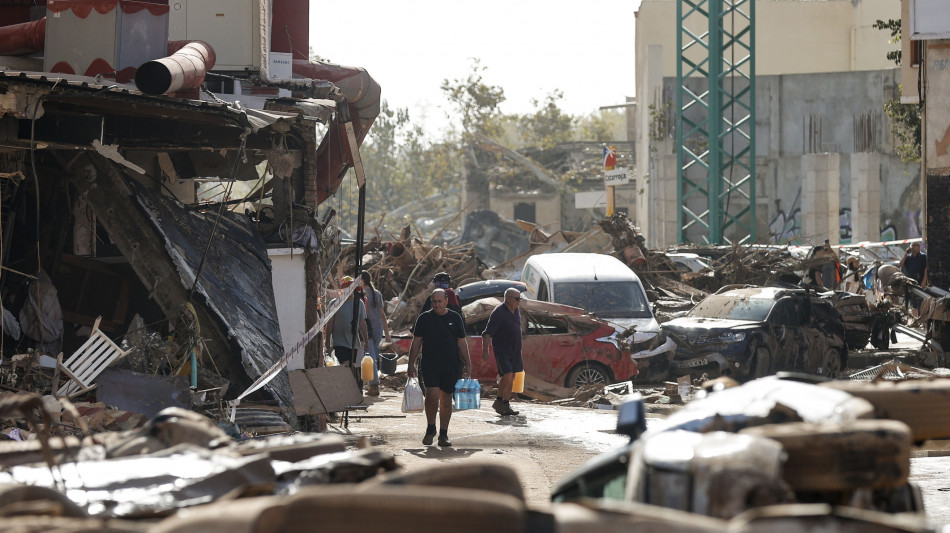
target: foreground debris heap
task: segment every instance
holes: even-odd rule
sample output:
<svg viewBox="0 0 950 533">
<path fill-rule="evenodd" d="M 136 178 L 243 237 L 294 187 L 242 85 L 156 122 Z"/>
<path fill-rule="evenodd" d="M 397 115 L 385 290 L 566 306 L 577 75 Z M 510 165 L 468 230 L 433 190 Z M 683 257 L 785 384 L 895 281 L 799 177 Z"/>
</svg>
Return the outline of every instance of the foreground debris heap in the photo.
<svg viewBox="0 0 950 533">
<path fill-rule="evenodd" d="M 928 531 L 920 490 L 910 477 L 910 459 L 914 443 L 950 436 L 947 414 L 950 407 L 950 380 L 897 364 L 887 364 L 870 372 L 879 380 L 868 382 L 826 381 L 819 384 L 803 382 L 801 376 L 769 376 L 740 385 L 727 377 L 707 382 L 696 398 L 662 421 L 656 421 L 647 429 L 643 403 L 638 398 L 623 405 L 619 414 L 617 430 L 632 437 L 629 444 L 603 454 L 570 474 L 553 490 L 555 502 L 613 499 L 657 505 L 728 521 L 730 530 L 751 516 L 776 518 L 771 529 L 760 521 L 757 531 L 869 531 Z M 810 511 L 831 510 L 838 516 L 862 517 L 873 522 L 845 524 L 812 515 Z M 913 375 L 923 379 L 906 379 Z"/>
<path fill-rule="evenodd" d="M 392 455 L 371 448 L 349 449 L 341 437 L 303 434 L 237 442 L 232 434 L 202 416 L 179 409 L 167 409 L 135 430 L 84 435 L 61 444 L 53 414 L 43 408 L 46 401 L 37 395 L 20 395 L 0 401 L 0 417 L 19 413 L 40 437 L 27 442 L 0 443 L 0 457 L 8 462 L 0 477 L 0 531 L 212 532 L 257 533 L 312 531 L 420 532 L 429 530 L 534 532 L 539 531 L 641 531 L 662 529 L 670 532 L 757 531 L 934 531 L 919 514 L 897 515 L 863 509 L 794 503 L 762 506 L 783 498 L 762 499 L 724 511 L 723 516 L 710 516 L 631 501 L 596 499 L 559 502 L 537 508 L 527 505 L 521 481 L 513 468 L 496 462 L 462 461 L 406 472 L 400 471 Z M 719 480 L 727 484 L 697 485 L 696 490 L 729 487 L 722 495 L 735 495 L 748 488 L 764 487 L 755 476 L 728 479 L 711 471 L 709 481 Z M 17 464 L 7 461 L 27 444 L 41 451 L 32 458 Z M 906 478 L 900 471 L 882 472 L 867 470 L 866 479 Z M 786 425 L 779 411 L 767 415 L 780 428 Z"/>
<path fill-rule="evenodd" d="M 66 508 L 68 516 L 91 517 L 106 519 L 151 519 L 166 516 L 178 509 L 211 502 L 237 494 L 293 494 L 306 485 L 333 483 L 356 483 L 396 468 L 392 454 L 370 449 L 345 454 L 343 438 L 319 434 L 302 434 L 238 441 L 233 438 L 235 427 L 220 426 L 204 416 L 179 408 L 167 408 L 135 430 L 92 433 L 81 416 L 69 420 L 78 423 L 78 431 L 57 421 L 60 415 L 39 395 L 19 394 L 0 401 L 0 416 L 18 415 L 29 424 L 37 438 L 31 440 L 0 442 L 0 462 L 6 469 L 0 473 L 0 486 L 30 485 L 34 492 L 30 499 L 46 500 L 51 498 L 59 504 L 36 514 L 58 516 Z M 0 509 L 8 507 L 12 501 L 0 499 Z M 64 402 L 67 412 L 76 412 L 71 404 Z"/>
</svg>

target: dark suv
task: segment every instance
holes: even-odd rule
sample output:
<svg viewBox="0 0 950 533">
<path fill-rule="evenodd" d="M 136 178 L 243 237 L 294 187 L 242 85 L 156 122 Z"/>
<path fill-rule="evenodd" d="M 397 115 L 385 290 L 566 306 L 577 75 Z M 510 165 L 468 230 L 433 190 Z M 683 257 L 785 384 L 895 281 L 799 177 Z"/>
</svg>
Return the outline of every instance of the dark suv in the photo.
<svg viewBox="0 0 950 533">
<path fill-rule="evenodd" d="M 678 345 L 670 368 L 673 376 L 708 374 L 709 378 L 724 375 L 743 381 L 772 374 L 779 371 L 798 371 L 834 378 L 847 363 L 847 349 L 844 325 L 840 314 L 831 304 L 805 289 L 772 287 L 746 287 L 721 291 L 706 298 L 684 316 L 661 324 L 662 331 Z"/>
</svg>

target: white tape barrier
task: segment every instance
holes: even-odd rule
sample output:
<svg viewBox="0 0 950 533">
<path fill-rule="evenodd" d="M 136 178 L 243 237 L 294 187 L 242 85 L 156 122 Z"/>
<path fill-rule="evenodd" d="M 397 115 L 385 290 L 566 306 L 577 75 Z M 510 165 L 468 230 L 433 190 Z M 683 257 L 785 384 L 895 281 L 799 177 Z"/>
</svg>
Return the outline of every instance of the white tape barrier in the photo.
<svg viewBox="0 0 950 533">
<path fill-rule="evenodd" d="M 266 371 L 240 395 L 228 403 L 231 408 L 230 421 L 234 423 L 236 415 L 236 408 L 240 404 L 240 400 L 264 386 L 280 372 L 290 361 L 300 351 L 312 340 L 328 321 L 348 300 L 348 298 L 359 286 L 357 282 L 353 282 L 350 286 L 346 288 L 336 300 L 333 306 L 327 309 L 317 322 L 303 336 L 293 347 L 286 351 L 284 355 L 271 368 Z"/>
<path fill-rule="evenodd" d="M 909 244 L 917 242 L 922 242 L 922 238 L 910 238 L 912 239 L 895 240 L 891 241 L 871 242 L 866 241 L 853 244 L 848 244 L 834 245 L 831 247 L 842 248 L 861 248 L 875 246 L 885 246 Z"/>
</svg>

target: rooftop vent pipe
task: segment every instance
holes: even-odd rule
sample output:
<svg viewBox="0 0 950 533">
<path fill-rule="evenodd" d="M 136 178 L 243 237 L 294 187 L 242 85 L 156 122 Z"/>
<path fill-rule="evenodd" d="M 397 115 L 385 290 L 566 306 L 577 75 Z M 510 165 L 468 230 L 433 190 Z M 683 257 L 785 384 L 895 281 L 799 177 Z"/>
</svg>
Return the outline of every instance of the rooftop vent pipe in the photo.
<svg viewBox="0 0 950 533">
<path fill-rule="evenodd" d="M 169 56 L 146 62 L 137 69 L 134 80 L 138 89 L 146 94 L 157 95 L 175 92 L 184 89 L 198 88 L 204 80 L 206 73 L 214 66 L 216 59 L 215 52 L 209 44 L 202 41 L 169 41 L 168 48 Z"/>
<path fill-rule="evenodd" d="M 0 55 L 22 55 L 42 51 L 45 45 L 45 37 L 46 21 L 45 17 L 38 20 L 24 23 L 0 27 Z"/>
</svg>

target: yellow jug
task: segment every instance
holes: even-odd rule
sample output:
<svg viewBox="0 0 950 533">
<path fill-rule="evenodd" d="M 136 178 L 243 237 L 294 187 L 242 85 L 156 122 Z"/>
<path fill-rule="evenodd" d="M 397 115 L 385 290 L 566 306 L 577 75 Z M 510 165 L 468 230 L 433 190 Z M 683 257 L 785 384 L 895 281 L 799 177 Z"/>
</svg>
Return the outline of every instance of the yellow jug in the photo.
<svg viewBox="0 0 950 533">
<path fill-rule="evenodd" d="M 361 362 L 361 379 L 364 381 L 372 381 L 374 376 L 374 364 L 372 358 L 368 355 L 364 355 L 364 356 Z"/>
<path fill-rule="evenodd" d="M 524 391 L 525 371 L 521 371 L 516 373 L 515 374 L 512 389 L 512 393 L 521 393 Z"/>
</svg>

